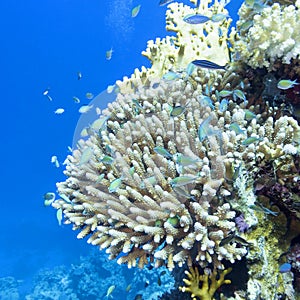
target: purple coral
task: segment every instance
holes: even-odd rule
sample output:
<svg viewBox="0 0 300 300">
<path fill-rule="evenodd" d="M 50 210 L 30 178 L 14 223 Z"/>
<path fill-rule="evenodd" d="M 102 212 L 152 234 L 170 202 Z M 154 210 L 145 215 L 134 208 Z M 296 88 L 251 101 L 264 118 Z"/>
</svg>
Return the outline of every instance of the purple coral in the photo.
<svg viewBox="0 0 300 300">
<path fill-rule="evenodd" d="M 287 256 L 288 259 L 294 269 L 298 271 L 296 272 L 300 272 L 300 244 L 298 243 L 291 247 Z"/>
<path fill-rule="evenodd" d="M 247 224 L 243 214 L 240 214 L 239 216 L 235 218 L 235 222 L 238 228 L 239 232 L 244 233 L 249 230 L 249 224 Z"/>
</svg>

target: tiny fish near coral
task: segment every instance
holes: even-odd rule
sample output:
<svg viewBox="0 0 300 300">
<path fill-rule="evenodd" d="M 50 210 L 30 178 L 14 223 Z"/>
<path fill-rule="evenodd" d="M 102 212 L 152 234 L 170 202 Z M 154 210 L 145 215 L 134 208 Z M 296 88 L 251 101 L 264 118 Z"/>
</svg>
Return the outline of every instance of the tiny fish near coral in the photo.
<svg viewBox="0 0 300 300">
<path fill-rule="evenodd" d="M 79 113 L 86 113 L 94 106 L 92 105 L 84 105 L 79 108 Z"/>
<path fill-rule="evenodd" d="M 227 66 L 222 66 L 210 61 L 206 60 L 195 60 L 191 62 L 198 67 L 206 68 L 211 69 L 221 69 L 225 70 L 225 67 Z"/>
<path fill-rule="evenodd" d="M 188 15 L 183 18 L 183 22 L 184 21 L 189 24 L 201 24 L 205 23 L 210 20 L 210 18 L 204 15 L 196 14 L 190 14 L 192 15 Z"/>
<path fill-rule="evenodd" d="M 48 193 L 45 193 L 43 197 L 44 199 L 44 205 L 46 206 L 50 206 L 51 204 L 55 199 L 55 193 L 51 192 L 46 192 Z"/>
<path fill-rule="evenodd" d="M 53 163 L 58 169 L 60 165 L 58 160 L 57 156 L 53 155 L 51 158 L 51 163 Z"/>
<path fill-rule="evenodd" d="M 286 273 L 291 271 L 291 267 L 292 267 L 290 263 L 283 263 L 279 268 L 279 272 L 282 273 Z"/>
<path fill-rule="evenodd" d="M 277 86 L 279 89 L 286 90 L 291 88 L 295 86 L 293 85 L 298 85 L 299 83 L 298 84 L 296 80 L 293 81 L 289 80 L 280 80 L 277 84 Z"/>
<path fill-rule="evenodd" d="M 174 1 L 175 0 L 160 0 L 159 5 L 160 6 L 162 6 Z"/>
<path fill-rule="evenodd" d="M 172 158 L 172 154 L 167 150 L 162 147 L 158 146 L 153 148 L 154 152 L 167 158 Z"/>
<path fill-rule="evenodd" d="M 174 178 L 170 181 L 170 184 L 172 188 L 175 187 L 180 187 L 194 182 L 198 177 L 199 176 L 189 176 L 185 175 L 187 176 L 181 176 Z"/>
</svg>

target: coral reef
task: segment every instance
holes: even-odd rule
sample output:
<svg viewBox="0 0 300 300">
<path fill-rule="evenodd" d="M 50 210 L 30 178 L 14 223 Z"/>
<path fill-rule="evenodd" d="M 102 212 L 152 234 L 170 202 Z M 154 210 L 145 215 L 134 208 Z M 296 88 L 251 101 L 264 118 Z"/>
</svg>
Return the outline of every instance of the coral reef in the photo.
<svg viewBox="0 0 300 300">
<path fill-rule="evenodd" d="M 196 27 L 183 21 L 184 17 L 189 14 L 193 14 L 196 10 L 182 3 L 174 2 L 169 5 L 166 15 L 166 30 L 177 33 L 174 35 L 165 37 L 165 38 L 148 41 L 147 49 L 141 53 L 151 61 L 152 66 L 147 69 L 143 66 L 141 70 L 136 69 L 130 78 L 124 77 L 122 81 L 116 82 L 122 92 L 126 93 L 134 91 L 133 87 L 137 87 L 149 84 L 149 80 L 161 78 L 164 74 L 171 70 L 183 72 L 191 61 L 198 59 L 205 59 L 213 61 L 218 64 L 223 65 L 229 62 L 228 38 L 227 34 L 231 21 L 230 17 L 218 22 L 211 22 L 203 24 L 197 24 Z M 228 15 L 228 11 L 224 7 L 221 1 L 215 1 L 213 5 L 209 5 L 213 2 L 212 0 L 202 0 L 197 13 L 206 15 L 209 17 L 216 14 L 221 14 Z M 198 72 L 204 74 L 199 69 Z"/>
<path fill-rule="evenodd" d="M 237 41 L 234 48 L 240 60 L 246 63 L 253 68 L 259 68 L 266 67 L 272 70 L 273 65 L 278 58 L 284 64 L 290 64 L 292 59 L 298 59 L 300 51 L 300 36 L 297 29 L 300 25 L 300 16 L 299 11 L 300 5 L 300 1 L 295 1 L 295 5 L 282 5 L 275 3 L 270 6 L 261 4 L 259 5 L 244 3 L 239 12 L 240 18 L 237 24 L 237 28 L 240 33 L 240 40 Z"/>
<path fill-rule="evenodd" d="M 156 299 L 161 295 L 172 290 L 174 283 L 174 279 L 166 268 L 154 269 L 150 270 L 146 269 L 142 270 L 129 270 L 124 266 L 116 266 L 113 262 L 106 259 L 102 253 L 92 251 L 89 255 L 80 258 L 80 262 L 75 262 L 70 266 L 61 265 L 51 269 L 43 269 L 39 271 L 34 280 L 32 290 L 25 297 L 26 300 L 44 299 L 51 299 L 55 300 L 64 299 L 88 299 L 92 300 L 100 299 L 104 299 L 110 286 L 116 285 L 112 295 L 115 299 L 135 299 L 135 295 L 141 295 L 142 299 L 147 299 L 152 300 Z M 7 279 L 5 285 L 1 284 L 2 300 L 19 299 L 13 297 L 12 287 L 7 285 Z M 17 294 L 18 290 L 15 286 L 15 293 Z M 5 298 L 4 294 L 9 295 Z"/>
<path fill-rule="evenodd" d="M 232 282 L 224 277 L 231 272 L 231 268 L 223 270 L 219 272 L 215 269 L 212 271 L 208 269 L 204 269 L 204 274 L 200 275 L 197 267 L 193 268 L 188 269 L 190 270 L 185 272 L 188 278 L 189 279 L 183 279 L 185 286 L 179 288 L 183 292 L 187 292 L 191 293 L 192 300 L 195 300 L 197 296 L 202 300 L 212 300 L 214 295 L 218 288 L 224 284 L 229 284 Z"/>
<path fill-rule="evenodd" d="M 119 92 L 115 99 L 87 129 L 88 137 L 78 140 L 76 149 L 66 159 L 65 181 L 57 183 L 59 197 L 51 205 L 63 212 L 65 224 L 73 224 L 73 229 L 79 231 L 77 238 L 89 237 L 87 242 L 107 251 L 109 258 L 129 267 L 166 267 L 170 270 L 186 266 L 190 267 L 183 291 L 191 292 L 193 298 L 212 299 L 218 287 L 227 282 L 223 277 L 240 262 L 248 272 L 245 284 L 238 283 L 234 292 L 236 299 L 294 299 L 293 273 L 280 274 L 278 264 L 283 254 L 287 252 L 293 238 L 300 233 L 298 229 L 290 230 L 299 220 L 299 178 L 300 128 L 298 122 L 288 110 L 289 100 L 297 104 L 299 99 L 297 92 L 292 95 L 277 88 L 278 79 L 289 78 L 285 73 L 298 61 L 299 35 L 294 26 L 299 23 L 299 0 L 293 5 L 274 3 L 268 6 L 260 1 L 248 1 L 242 6 L 237 27 L 228 37 L 229 20 L 223 1 L 201 1 L 199 9 L 172 2 L 167 13 L 167 29 L 176 32 L 176 36 L 150 41 L 144 54 L 153 63 L 151 68 L 138 70 L 130 77 L 117 82 Z M 218 14 L 225 17 L 219 22 L 208 21 L 195 27 L 182 21 L 185 15 L 197 13 L 211 17 Z M 223 66 L 216 69 L 190 68 L 194 59 L 208 60 Z M 172 79 L 165 77 L 170 72 Z"/>
<path fill-rule="evenodd" d="M 181 265 L 187 261 L 190 265 L 195 259 L 203 266 L 213 261 L 218 266 L 223 258 L 232 262 L 246 254 L 246 248 L 227 244 L 223 246 L 218 244 L 235 229 L 234 216 L 229 204 L 225 202 L 217 204 L 217 194 L 223 199 L 231 193 L 221 185 L 225 180 L 226 167 L 224 161 L 230 163 L 236 147 L 240 148 L 244 135 L 236 135 L 223 127 L 230 125 L 231 120 L 230 113 L 226 112 L 226 121 L 208 106 L 202 107 L 193 88 L 191 84 L 180 79 L 169 84 L 161 82 L 158 88 L 143 89 L 134 95 L 118 95 L 116 102 L 112 103 L 104 113 L 110 117 L 107 123 L 107 130 L 102 130 L 100 140 L 97 132 L 86 141 L 79 141 L 79 148 L 68 158 L 66 174 L 69 178 L 64 182 L 58 184 L 59 193 L 65 195 L 71 200 L 72 204 L 59 200 L 53 204 L 57 207 L 62 207 L 67 220 L 75 224 L 74 228 L 82 230 L 79 237 L 92 234 L 88 241 L 94 245 L 99 245 L 101 249 L 107 248 L 111 258 L 116 258 L 121 252 L 128 253 L 117 260 L 120 263 L 127 262 L 130 268 L 138 263 L 140 268 L 154 260 L 156 267 L 165 264 L 172 270 L 175 262 Z M 197 131 L 201 123 L 211 118 L 211 128 L 220 134 L 205 137 L 204 142 L 200 141 Z M 188 122 L 170 116 L 169 108 L 177 106 L 186 107 L 182 115 Z M 175 154 L 180 154 L 194 161 L 181 170 Z M 112 149 L 114 158 L 111 164 L 101 163 L 101 158 L 107 155 L 106 148 Z M 94 149 L 88 163 L 81 165 L 80 161 L 86 149 Z M 237 107 L 234 111 L 232 119 L 241 118 L 239 121 L 246 124 L 242 110 Z M 172 154 L 172 158 L 167 158 L 155 152 L 155 147 L 160 147 Z M 172 180 L 181 180 L 181 176 L 192 178 L 189 183 L 177 186 Z M 132 99 L 136 100 L 145 113 L 135 114 L 135 103 Z M 111 188 L 117 181 L 118 185 L 116 189 Z M 102 174 L 104 175 L 100 182 L 97 181 Z M 156 182 L 151 183 L 150 177 Z M 134 172 L 130 173 L 133 166 Z"/>
<path fill-rule="evenodd" d="M 0 299 L 3 300 L 19 300 L 20 298 L 20 294 L 18 288 L 20 284 L 20 282 L 14 278 L 10 276 L 8 277 L 4 277 L 0 278 Z"/>
</svg>

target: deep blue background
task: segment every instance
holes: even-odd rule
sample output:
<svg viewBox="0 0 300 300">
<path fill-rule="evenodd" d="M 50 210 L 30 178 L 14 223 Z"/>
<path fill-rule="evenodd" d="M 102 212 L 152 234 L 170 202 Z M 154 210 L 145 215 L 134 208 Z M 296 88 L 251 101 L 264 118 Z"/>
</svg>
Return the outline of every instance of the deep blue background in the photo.
<svg viewBox="0 0 300 300">
<path fill-rule="evenodd" d="M 167 7 L 158 7 L 158 0 L 46 0 L 9 0 L 0 2 L 0 40 L 1 128 L 1 189 L 0 194 L 1 216 L 0 239 L 0 277 L 11 275 L 19 279 L 27 279 L 40 268 L 46 266 L 52 266 L 62 263 L 70 263 L 89 249 L 85 241 L 76 240 L 76 233 L 71 231 L 71 226 L 66 225 L 58 226 L 54 209 L 43 206 L 43 193 L 55 190 L 55 183 L 64 179 L 63 168 L 56 169 L 50 162 L 51 155 L 57 155 L 61 163 L 67 154 L 67 146 L 71 145 L 74 130 L 79 117 L 78 108 L 89 101 L 84 99 L 85 92 L 91 92 L 96 95 L 118 79 L 131 74 L 133 70 L 149 63 L 140 53 L 145 49 L 148 40 L 166 36 L 164 15 Z M 227 7 L 234 20 L 242 0 L 233 0 Z M 131 19 L 131 9 L 138 4 L 142 5 L 140 13 L 135 19 Z M 105 52 L 112 47 L 114 51 L 111 61 L 105 60 Z M 53 102 L 48 101 L 42 92 L 49 87 Z M 59 107 L 65 108 L 65 114 L 55 116 L 54 111 Z M 72 99 L 75 95 L 82 100 L 81 104 L 75 104 Z M 82 71 L 83 77 L 81 81 L 77 80 L 77 71 Z M 103 109 L 107 104 L 102 102 Z"/>
</svg>

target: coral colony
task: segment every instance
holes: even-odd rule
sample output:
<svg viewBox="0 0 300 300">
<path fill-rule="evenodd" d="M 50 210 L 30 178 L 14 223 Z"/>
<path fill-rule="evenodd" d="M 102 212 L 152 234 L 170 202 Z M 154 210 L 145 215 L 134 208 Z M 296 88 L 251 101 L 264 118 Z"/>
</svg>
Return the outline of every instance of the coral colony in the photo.
<svg viewBox="0 0 300 300">
<path fill-rule="evenodd" d="M 73 224 L 73 229 L 79 231 L 78 238 L 87 237 L 87 242 L 107 251 L 110 259 L 130 267 L 167 267 L 171 272 L 175 268 L 185 270 L 180 279 L 176 277 L 177 288 L 169 299 L 188 297 L 195 299 L 210 300 L 217 296 L 225 299 L 297 299 L 300 273 L 296 261 L 300 259 L 292 251 L 299 251 L 300 219 L 300 191 L 299 156 L 300 130 L 297 109 L 300 99 L 299 93 L 292 92 L 298 85 L 300 74 L 299 52 L 300 48 L 300 1 L 274 1 L 246 0 L 239 11 L 240 18 L 236 27 L 229 32 L 230 19 L 224 1 L 201 0 L 198 7 L 195 0 L 192 7 L 175 2 L 169 4 L 166 16 L 167 29 L 177 35 L 149 41 L 147 49 L 142 53 L 153 63 L 150 68 L 136 69 L 132 76 L 116 82 L 118 89 L 117 97 L 88 128 L 89 138 L 78 140 L 76 149 L 66 159 L 65 181 L 56 184 L 60 198 L 51 203 L 62 215 L 64 224 Z"/>
</svg>

